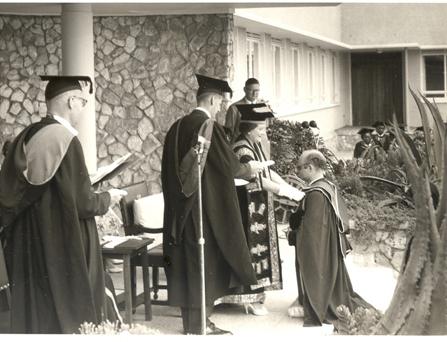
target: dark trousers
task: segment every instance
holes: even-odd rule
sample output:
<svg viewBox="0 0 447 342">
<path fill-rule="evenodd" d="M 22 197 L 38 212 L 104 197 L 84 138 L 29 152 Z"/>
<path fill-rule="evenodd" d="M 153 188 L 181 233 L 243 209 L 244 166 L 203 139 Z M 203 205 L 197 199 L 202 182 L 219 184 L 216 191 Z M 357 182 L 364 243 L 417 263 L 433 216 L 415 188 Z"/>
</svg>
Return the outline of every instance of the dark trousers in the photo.
<svg viewBox="0 0 447 342">
<path fill-rule="evenodd" d="M 298 303 L 303 306 L 303 296 L 304 298 L 303 291 L 303 286 L 301 282 L 300 270 L 297 258 L 297 254 L 295 260 L 296 275 L 298 292 Z"/>
<path fill-rule="evenodd" d="M 189 308 L 181 307 L 181 311 L 183 323 L 184 333 L 201 334 L 201 312 L 200 308 Z M 213 306 L 206 306 L 206 326 L 210 325 L 210 321 L 209 318 L 213 309 Z"/>
</svg>

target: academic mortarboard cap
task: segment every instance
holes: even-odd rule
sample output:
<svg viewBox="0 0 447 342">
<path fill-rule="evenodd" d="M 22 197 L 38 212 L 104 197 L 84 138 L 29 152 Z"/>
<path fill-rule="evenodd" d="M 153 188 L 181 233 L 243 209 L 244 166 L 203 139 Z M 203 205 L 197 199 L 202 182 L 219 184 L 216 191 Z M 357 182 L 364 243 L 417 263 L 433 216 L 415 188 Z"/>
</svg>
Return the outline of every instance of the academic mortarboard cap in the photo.
<svg viewBox="0 0 447 342">
<path fill-rule="evenodd" d="M 240 104 L 236 106 L 241 115 L 241 122 L 250 122 L 259 123 L 264 122 L 267 118 L 273 118 L 274 116 L 270 108 L 266 104 L 262 103 L 255 104 Z"/>
<path fill-rule="evenodd" d="M 88 76 L 68 76 L 46 75 L 41 75 L 40 78 L 44 81 L 49 81 L 46 87 L 45 92 L 45 97 L 47 101 L 65 92 L 72 90 L 83 90 L 80 82 L 84 81 L 89 83 L 89 93 L 92 94 L 93 92 L 93 87 L 91 78 Z"/>
<path fill-rule="evenodd" d="M 230 93 L 230 97 L 232 97 L 232 90 L 229 85 L 227 81 L 222 80 L 198 74 L 196 74 L 197 81 L 199 85 L 199 88 L 197 92 L 197 97 L 205 93 L 211 92 L 212 93 L 216 93 L 223 96 L 223 93 Z"/>
<path fill-rule="evenodd" d="M 357 133 L 357 134 L 362 135 L 368 133 L 370 133 L 370 135 L 373 131 L 373 129 L 367 128 L 361 128 Z"/>
<path fill-rule="evenodd" d="M 376 121 L 372 126 L 376 128 L 379 126 L 385 126 L 385 123 L 382 121 Z"/>
</svg>

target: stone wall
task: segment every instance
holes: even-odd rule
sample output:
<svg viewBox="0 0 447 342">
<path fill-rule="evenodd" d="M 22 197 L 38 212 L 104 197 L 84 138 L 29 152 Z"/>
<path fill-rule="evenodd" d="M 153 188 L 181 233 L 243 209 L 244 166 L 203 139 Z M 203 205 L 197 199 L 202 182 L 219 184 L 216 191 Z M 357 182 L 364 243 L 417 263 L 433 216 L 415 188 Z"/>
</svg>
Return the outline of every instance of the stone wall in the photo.
<svg viewBox="0 0 447 342">
<path fill-rule="evenodd" d="M 233 48 L 233 17 L 229 14 L 217 15 L 208 15 L 105 17 L 94 17 L 96 104 L 98 166 L 104 165 L 130 151 L 138 160 L 133 166 L 111 181 L 112 186 L 121 186 L 144 180 L 149 181 L 152 193 L 160 191 L 160 164 L 164 139 L 167 130 L 174 121 L 194 108 L 196 85 L 195 72 L 227 79 L 231 77 Z M 39 120 L 46 112 L 43 96 L 43 85 L 35 75 L 56 74 L 61 71 L 61 26 L 59 17 L 0 16 L 0 143 L 15 136 L 28 124 Z"/>
<path fill-rule="evenodd" d="M 0 16 L 0 143 L 2 147 L 5 140 L 12 139 L 25 127 L 31 123 L 39 121 L 41 116 L 45 115 L 46 107 L 44 103 L 43 86 L 37 75 L 46 74 L 57 74 L 61 67 L 61 31 L 60 18 L 52 17 L 38 17 Z M 4 158 L 0 156 L 0 161 Z"/>
<path fill-rule="evenodd" d="M 351 229 L 350 240 L 356 253 L 367 254 L 373 255 L 375 263 L 392 268 L 396 271 L 399 271 L 405 255 L 405 250 L 414 225 L 414 221 L 401 223 L 398 227 L 391 227 L 385 222 L 376 223 L 371 236 L 367 239 L 360 237 L 361 233 L 356 228 L 355 224 L 351 224 Z M 366 246 L 364 241 L 370 241 Z"/>
<path fill-rule="evenodd" d="M 112 185 L 127 184 L 147 179 L 153 187 L 153 191 L 160 191 L 160 164 L 163 142 L 166 131 L 175 120 L 194 108 L 196 85 L 195 72 L 223 78 L 229 78 L 232 52 L 232 38 L 233 23 L 231 15 L 195 15 L 189 16 L 106 17 L 95 19 L 96 71 L 98 114 L 97 136 L 99 165 L 108 164 L 114 158 L 122 155 L 129 151 L 140 159 L 136 166 L 123 172 L 122 176 L 113 180 Z"/>
</svg>

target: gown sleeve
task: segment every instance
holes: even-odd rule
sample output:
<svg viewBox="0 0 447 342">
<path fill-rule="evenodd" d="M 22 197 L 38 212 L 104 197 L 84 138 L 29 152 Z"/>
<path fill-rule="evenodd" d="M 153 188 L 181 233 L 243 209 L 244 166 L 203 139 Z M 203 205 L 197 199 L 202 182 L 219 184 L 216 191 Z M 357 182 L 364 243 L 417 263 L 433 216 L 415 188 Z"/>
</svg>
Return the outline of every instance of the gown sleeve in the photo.
<svg viewBox="0 0 447 342">
<path fill-rule="evenodd" d="M 93 192 L 92 189 L 90 179 L 85 165 L 83 151 L 80 143 L 78 139 L 74 138 L 56 176 L 60 178 L 61 183 L 66 186 L 71 187 L 73 191 L 71 193 L 75 196 L 74 203 L 76 203 L 78 214 L 80 219 L 86 219 L 105 214 L 109 207 L 111 198 L 108 192 L 98 193 Z"/>
</svg>

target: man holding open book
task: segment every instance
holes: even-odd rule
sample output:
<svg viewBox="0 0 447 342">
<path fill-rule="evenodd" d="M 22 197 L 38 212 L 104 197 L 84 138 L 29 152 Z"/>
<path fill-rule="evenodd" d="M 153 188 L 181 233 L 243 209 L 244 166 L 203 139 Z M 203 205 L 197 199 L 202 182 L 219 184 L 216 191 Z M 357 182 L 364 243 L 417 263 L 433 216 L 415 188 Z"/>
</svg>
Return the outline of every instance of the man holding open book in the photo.
<svg viewBox="0 0 447 342">
<path fill-rule="evenodd" d="M 105 290 L 101 251 L 94 217 L 106 213 L 111 203 L 118 201 L 125 192 L 115 189 L 100 193 L 93 193 L 84 158 L 83 151 L 74 126 L 82 117 L 82 110 L 88 102 L 81 81 L 88 81 L 92 92 L 92 83 L 89 77 L 65 76 L 43 76 L 42 80 L 48 80 L 45 95 L 48 112 L 46 117 L 24 129 L 12 143 L 0 173 L 0 204 L 2 223 L 4 227 L 5 253 L 11 289 L 11 333 L 76 333 L 83 322 L 99 323 L 107 318 L 105 307 Z"/>
</svg>

